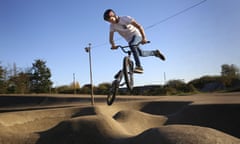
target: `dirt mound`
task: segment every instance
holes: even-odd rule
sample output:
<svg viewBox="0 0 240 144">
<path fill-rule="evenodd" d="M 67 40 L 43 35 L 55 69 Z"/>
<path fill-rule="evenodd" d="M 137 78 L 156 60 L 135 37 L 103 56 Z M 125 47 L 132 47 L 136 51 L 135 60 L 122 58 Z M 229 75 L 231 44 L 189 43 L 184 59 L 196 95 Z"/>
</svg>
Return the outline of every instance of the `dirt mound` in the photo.
<svg viewBox="0 0 240 144">
<path fill-rule="evenodd" d="M 94 115 L 92 116 L 86 116 L 78 117 L 62 122 L 55 127 L 47 131 L 43 132 L 40 133 L 41 137 L 38 141 L 37 143 L 42 144 L 46 143 L 49 144 L 55 143 L 59 144 L 72 143 L 87 143 L 92 144 L 96 143 L 101 144 L 111 143 L 114 139 L 124 138 L 130 136 L 127 131 L 123 128 L 114 120 L 108 117 L 107 117 L 100 115 Z"/>
<path fill-rule="evenodd" d="M 141 134 L 135 137 L 130 140 L 129 139 L 130 143 L 140 144 L 153 143 L 176 144 L 239 144 L 240 140 L 236 138 L 216 130 L 209 128 L 197 126 L 185 125 L 170 125 L 168 126 L 164 126 L 162 127 L 149 129 Z"/>
<path fill-rule="evenodd" d="M 113 118 L 117 121 L 129 132 L 135 135 L 140 133 L 150 128 L 157 127 L 161 126 L 162 125 L 166 122 L 167 118 L 163 116 L 158 116 L 149 114 L 134 110 L 125 110 L 123 111 L 119 111 Z"/>
<path fill-rule="evenodd" d="M 183 124 L 196 125 L 200 126 L 213 128 L 224 132 L 237 137 L 240 137 L 240 128 L 239 130 L 240 124 L 240 116 L 239 118 L 240 112 L 240 105 L 238 104 L 196 104 L 194 105 L 190 105 L 186 107 L 185 107 L 176 113 L 172 115 L 169 115 L 168 118 L 169 118 L 166 124 Z"/>
<path fill-rule="evenodd" d="M 75 143 L 88 144 L 140 144 L 153 143 L 176 144 L 184 143 L 185 144 L 207 144 L 211 143 L 226 144 L 240 144 L 239 116 L 240 114 L 240 97 L 237 95 L 221 96 L 206 97 L 202 96 L 178 97 L 165 97 L 162 99 L 148 100 L 124 102 L 115 103 L 111 106 L 101 103 L 93 107 L 88 105 L 76 105 L 57 107 L 48 107 L 37 109 L 29 109 L 0 113 L 0 143 L 21 144 L 71 144 Z"/>
</svg>

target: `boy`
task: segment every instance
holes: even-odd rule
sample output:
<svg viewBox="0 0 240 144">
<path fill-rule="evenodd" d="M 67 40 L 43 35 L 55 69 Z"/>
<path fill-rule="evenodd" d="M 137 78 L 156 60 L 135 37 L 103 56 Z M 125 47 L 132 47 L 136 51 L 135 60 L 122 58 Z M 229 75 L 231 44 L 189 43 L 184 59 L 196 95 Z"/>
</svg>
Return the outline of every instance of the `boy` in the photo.
<svg viewBox="0 0 240 144">
<path fill-rule="evenodd" d="M 104 16 L 104 20 L 109 22 L 110 24 L 109 43 L 110 41 L 111 47 L 112 45 L 111 49 L 116 49 L 117 47 L 114 42 L 114 32 L 118 32 L 128 43 L 133 54 L 136 65 L 134 72 L 139 73 L 143 73 L 143 69 L 140 62 L 139 57 L 140 56 L 145 57 L 150 56 L 154 56 L 158 57 L 162 60 L 165 60 L 165 58 L 163 54 L 161 54 L 159 50 L 154 50 L 146 51 L 139 49 L 141 48 L 137 46 L 133 46 L 140 42 L 143 44 L 147 43 L 147 42 L 144 30 L 141 25 L 136 22 L 132 17 L 128 16 L 117 16 L 115 12 L 111 9 L 107 9 L 104 13 L 103 18 Z"/>
</svg>

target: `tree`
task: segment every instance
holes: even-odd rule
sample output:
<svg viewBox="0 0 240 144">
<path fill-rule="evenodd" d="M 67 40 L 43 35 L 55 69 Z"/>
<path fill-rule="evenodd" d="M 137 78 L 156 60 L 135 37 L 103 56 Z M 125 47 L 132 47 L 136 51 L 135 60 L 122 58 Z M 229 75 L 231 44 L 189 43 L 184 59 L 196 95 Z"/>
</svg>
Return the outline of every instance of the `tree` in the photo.
<svg viewBox="0 0 240 144">
<path fill-rule="evenodd" d="M 80 89 L 80 85 L 79 82 L 75 81 L 77 82 L 72 82 L 69 87 L 71 88 L 69 89 Z"/>
<path fill-rule="evenodd" d="M 5 93 L 6 92 L 6 88 L 5 75 L 6 72 L 4 68 L 3 70 L 3 68 L 0 64 L 0 93 Z"/>
<path fill-rule="evenodd" d="M 39 59 L 34 61 L 36 62 L 32 64 L 32 74 L 30 79 L 31 87 L 31 92 L 40 93 L 46 93 L 50 90 L 52 85 L 52 81 L 50 80 L 51 74 L 50 69 L 46 66 L 46 62 L 42 60 Z"/>
<path fill-rule="evenodd" d="M 21 72 L 17 74 L 13 76 L 12 75 L 8 81 L 8 92 L 11 93 L 23 93 L 21 94 L 28 93 L 29 91 L 29 80 L 31 75 L 28 74 L 30 73 L 27 73 Z"/>
<path fill-rule="evenodd" d="M 111 86 L 111 83 L 102 83 L 98 85 L 97 92 L 95 93 L 100 94 L 104 94 L 105 95 L 106 93 L 107 95 Z"/>
<path fill-rule="evenodd" d="M 227 87 L 233 87 L 234 85 L 238 85 L 239 81 L 240 81 L 240 77 L 239 68 L 236 67 L 238 66 L 232 65 L 224 64 L 221 66 L 222 70 L 221 72 L 223 84 Z"/>
<path fill-rule="evenodd" d="M 224 64 L 220 67 L 222 68 L 221 74 L 222 76 L 233 77 L 238 77 L 239 75 L 239 69 L 236 67 L 238 66 L 236 66 L 232 64 L 233 65 Z"/>
</svg>

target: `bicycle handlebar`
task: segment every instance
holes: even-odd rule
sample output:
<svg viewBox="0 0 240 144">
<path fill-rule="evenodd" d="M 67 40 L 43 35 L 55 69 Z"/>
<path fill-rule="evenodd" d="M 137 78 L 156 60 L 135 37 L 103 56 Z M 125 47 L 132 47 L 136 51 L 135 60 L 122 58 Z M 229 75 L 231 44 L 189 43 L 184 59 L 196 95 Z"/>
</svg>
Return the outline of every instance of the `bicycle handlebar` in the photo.
<svg viewBox="0 0 240 144">
<path fill-rule="evenodd" d="M 127 51 L 123 48 L 127 48 L 131 46 L 138 46 L 142 43 L 140 42 L 135 45 L 129 45 L 125 46 L 117 45 L 117 48 L 121 48 L 124 53 L 128 53 L 128 51 Z M 146 44 L 151 42 L 149 41 L 147 41 Z"/>
</svg>

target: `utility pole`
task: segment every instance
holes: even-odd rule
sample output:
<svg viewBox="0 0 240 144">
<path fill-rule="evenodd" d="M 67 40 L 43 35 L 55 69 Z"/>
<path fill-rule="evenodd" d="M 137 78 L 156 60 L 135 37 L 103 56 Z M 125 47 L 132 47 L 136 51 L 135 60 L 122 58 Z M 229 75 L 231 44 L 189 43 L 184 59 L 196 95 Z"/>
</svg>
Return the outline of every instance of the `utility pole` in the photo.
<svg viewBox="0 0 240 144">
<path fill-rule="evenodd" d="M 94 105 L 94 101 L 93 90 L 93 84 L 92 75 L 92 71 L 91 56 L 91 43 L 89 43 L 89 47 L 85 47 L 85 50 L 88 54 L 89 52 L 89 59 L 90 73 L 90 78 L 91 92 L 91 104 Z"/>
<path fill-rule="evenodd" d="M 73 73 L 73 82 L 74 94 L 76 94 L 76 86 L 75 77 L 75 73 Z"/>
<path fill-rule="evenodd" d="M 166 83 L 166 75 L 164 71 L 164 86 Z"/>
</svg>

